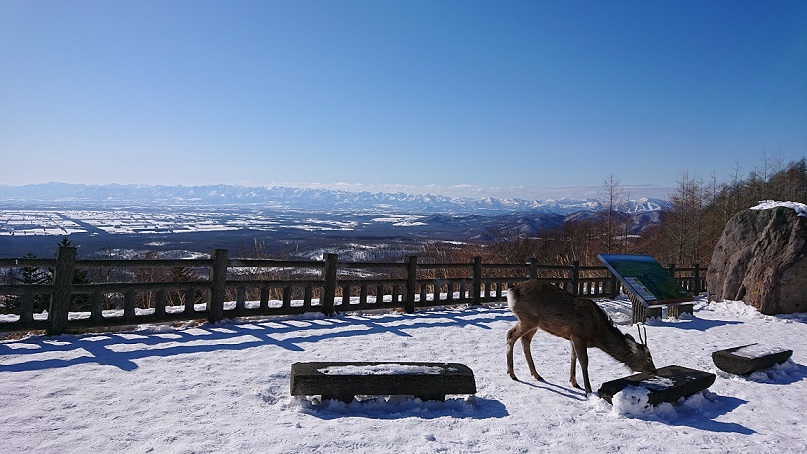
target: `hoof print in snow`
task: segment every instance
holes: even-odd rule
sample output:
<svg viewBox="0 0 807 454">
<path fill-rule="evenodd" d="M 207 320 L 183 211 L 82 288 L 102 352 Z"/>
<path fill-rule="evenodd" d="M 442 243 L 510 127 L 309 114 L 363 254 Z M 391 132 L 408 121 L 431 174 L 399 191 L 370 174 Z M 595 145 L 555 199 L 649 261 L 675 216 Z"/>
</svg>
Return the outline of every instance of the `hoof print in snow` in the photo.
<svg viewBox="0 0 807 454">
<path fill-rule="evenodd" d="M 598 391 L 600 397 L 611 403 L 613 396 L 627 387 L 640 387 L 648 390 L 648 404 L 653 405 L 663 402 L 674 403 L 682 397 L 686 397 L 706 389 L 714 383 L 717 375 L 710 373 L 678 366 L 672 365 L 657 369 L 657 376 L 649 373 L 641 373 L 610 381 L 603 384 Z"/>
<path fill-rule="evenodd" d="M 765 369 L 784 362 L 790 358 L 793 352 L 790 350 L 766 348 L 756 344 L 752 344 L 718 351 L 712 353 L 712 358 L 714 363 L 719 369 L 729 373 L 740 375 L 747 375 L 759 370 Z"/>
</svg>

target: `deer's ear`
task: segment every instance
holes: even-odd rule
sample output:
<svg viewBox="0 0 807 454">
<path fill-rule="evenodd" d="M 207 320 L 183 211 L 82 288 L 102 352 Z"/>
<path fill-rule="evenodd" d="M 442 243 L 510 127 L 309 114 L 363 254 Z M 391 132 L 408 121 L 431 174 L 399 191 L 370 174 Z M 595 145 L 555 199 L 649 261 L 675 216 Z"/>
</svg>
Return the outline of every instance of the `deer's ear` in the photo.
<svg viewBox="0 0 807 454">
<path fill-rule="evenodd" d="M 626 339 L 630 339 L 630 340 L 635 342 L 635 340 L 632 336 L 631 334 L 626 333 L 625 336 Z"/>
</svg>

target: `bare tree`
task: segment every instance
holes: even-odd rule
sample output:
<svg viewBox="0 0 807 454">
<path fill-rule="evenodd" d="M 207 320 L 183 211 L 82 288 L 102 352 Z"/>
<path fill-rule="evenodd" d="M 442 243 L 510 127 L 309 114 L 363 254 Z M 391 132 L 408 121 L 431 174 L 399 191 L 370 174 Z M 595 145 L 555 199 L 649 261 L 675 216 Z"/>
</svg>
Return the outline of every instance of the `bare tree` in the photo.
<svg viewBox="0 0 807 454">
<path fill-rule="evenodd" d="M 606 217 L 605 226 L 605 248 L 607 253 L 613 252 L 613 248 L 614 238 L 617 232 L 619 208 L 624 202 L 625 191 L 620 180 L 612 173 L 603 181 L 602 191 L 598 198 Z"/>
<path fill-rule="evenodd" d="M 676 263 L 698 262 L 701 254 L 701 238 L 703 229 L 704 193 L 704 186 L 701 180 L 695 177 L 691 177 L 685 169 L 679 179 L 674 193 L 670 194 L 671 209 L 663 219 L 663 224 L 669 240 L 673 248 L 670 259 Z"/>
</svg>

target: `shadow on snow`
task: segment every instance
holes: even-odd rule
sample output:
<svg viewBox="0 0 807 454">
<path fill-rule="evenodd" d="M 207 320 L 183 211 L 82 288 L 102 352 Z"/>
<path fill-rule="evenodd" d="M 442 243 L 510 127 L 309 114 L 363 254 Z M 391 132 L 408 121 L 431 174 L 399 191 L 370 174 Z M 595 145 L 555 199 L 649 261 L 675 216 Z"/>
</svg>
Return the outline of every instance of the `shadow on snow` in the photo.
<svg viewBox="0 0 807 454">
<path fill-rule="evenodd" d="M 163 357 L 213 351 L 237 351 L 268 345 L 273 345 L 294 352 L 306 351 L 300 344 L 311 343 L 329 339 L 355 337 L 381 333 L 389 333 L 403 337 L 414 337 L 408 331 L 421 329 L 472 326 L 484 329 L 491 329 L 488 324 L 500 321 L 514 321 L 514 317 L 505 308 L 468 308 L 453 310 L 436 310 L 403 316 L 399 314 L 371 315 L 339 315 L 329 318 L 308 318 L 269 319 L 258 321 L 239 321 L 227 320 L 213 324 L 203 324 L 196 327 L 179 329 L 79 335 L 65 335 L 54 337 L 37 337 L 0 344 L 0 354 L 15 356 L 16 362 L 0 364 L 0 373 L 51 369 L 83 364 L 111 365 L 125 371 L 138 369 L 135 360 L 150 357 Z M 76 355 L 68 359 L 37 359 L 42 353 L 61 352 Z"/>
<path fill-rule="evenodd" d="M 304 398 L 294 398 L 301 412 L 325 420 L 330 420 L 345 417 L 360 417 L 374 419 L 398 419 L 414 417 L 425 419 L 433 419 L 443 417 L 479 419 L 501 418 L 509 416 L 505 406 L 496 400 L 470 396 L 466 398 L 448 398 L 445 402 L 435 401 L 422 401 L 413 397 L 387 401 L 382 397 L 359 401 L 355 400 L 348 404 L 334 400 L 327 400 L 320 403 L 314 403 Z"/>
</svg>

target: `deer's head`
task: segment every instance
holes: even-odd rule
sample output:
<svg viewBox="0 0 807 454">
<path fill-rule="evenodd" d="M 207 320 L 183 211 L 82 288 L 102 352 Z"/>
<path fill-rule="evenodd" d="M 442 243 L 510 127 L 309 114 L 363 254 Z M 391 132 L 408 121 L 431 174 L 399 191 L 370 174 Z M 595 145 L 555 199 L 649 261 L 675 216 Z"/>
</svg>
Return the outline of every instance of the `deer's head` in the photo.
<svg viewBox="0 0 807 454">
<path fill-rule="evenodd" d="M 641 328 L 639 331 L 639 343 L 629 334 L 625 334 L 625 339 L 629 346 L 632 352 L 631 358 L 629 360 L 626 364 L 632 370 L 636 372 L 644 372 L 654 374 L 658 373 L 653 361 L 652 356 L 647 345 L 647 340 L 646 329 L 643 340 Z"/>
</svg>

